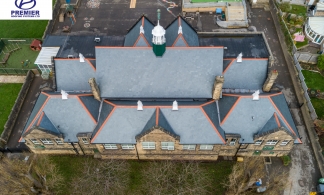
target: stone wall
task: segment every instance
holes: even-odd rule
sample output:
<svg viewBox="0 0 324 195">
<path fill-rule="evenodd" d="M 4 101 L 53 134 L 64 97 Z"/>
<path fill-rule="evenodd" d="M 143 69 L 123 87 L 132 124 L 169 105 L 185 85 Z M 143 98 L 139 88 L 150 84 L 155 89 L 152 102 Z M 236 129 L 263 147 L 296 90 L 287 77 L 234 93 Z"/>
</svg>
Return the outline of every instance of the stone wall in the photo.
<svg viewBox="0 0 324 195">
<path fill-rule="evenodd" d="M 9 116 L 7 121 L 4 126 L 4 130 L 2 134 L 1 133 L 0 144 L 0 149 L 4 149 L 7 142 L 9 138 L 11 133 L 14 126 L 19 113 L 27 94 L 31 84 L 33 80 L 35 75 L 34 75 L 33 71 L 29 70 L 27 74 L 26 79 L 19 93 L 11 112 Z"/>
</svg>

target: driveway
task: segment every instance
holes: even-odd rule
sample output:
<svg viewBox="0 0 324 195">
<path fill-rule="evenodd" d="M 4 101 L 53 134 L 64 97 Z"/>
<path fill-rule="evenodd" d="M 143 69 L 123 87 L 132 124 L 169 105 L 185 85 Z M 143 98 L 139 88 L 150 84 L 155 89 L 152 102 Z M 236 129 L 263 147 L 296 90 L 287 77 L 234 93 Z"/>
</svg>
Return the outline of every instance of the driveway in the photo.
<svg viewBox="0 0 324 195">
<path fill-rule="evenodd" d="M 270 67 L 271 70 L 275 69 L 279 71 L 279 76 L 276 81 L 275 88 L 277 88 L 283 92 L 288 103 L 296 125 L 303 143 L 299 145 L 295 145 L 291 153 L 292 162 L 290 167 L 288 184 L 283 193 L 285 195 L 307 195 L 311 191 L 315 191 L 318 179 L 321 177 L 317 163 L 314 157 L 314 154 L 306 131 L 304 122 L 301 116 L 301 112 L 299 108 L 299 102 L 297 102 L 296 93 L 300 93 L 299 89 L 300 88 L 294 89 L 291 78 L 279 39 L 271 13 L 262 9 L 251 9 L 248 4 L 248 18 L 251 22 L 250 25 L 256 27 L 257 31 L 262 31 L 264 32 L 271 50 L 274 57 L 274 63 L 272 67 Z M 274 9 L 271 5 L 269 9 Z"/>
</svg>

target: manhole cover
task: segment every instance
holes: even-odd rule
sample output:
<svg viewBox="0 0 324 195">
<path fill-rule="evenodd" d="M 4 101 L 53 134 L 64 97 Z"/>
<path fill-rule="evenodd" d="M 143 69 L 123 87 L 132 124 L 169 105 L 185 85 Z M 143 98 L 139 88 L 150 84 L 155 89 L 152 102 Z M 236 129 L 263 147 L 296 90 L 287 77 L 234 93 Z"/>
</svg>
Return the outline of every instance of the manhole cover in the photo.
<svg viewBox="0 0 324 195">
<path fill-rule="evenodd" d="M 91 17 L 90 20 L 94 20 L 94 17 Z"/>
<path fill-rule="evenodd" d="M 89 0 L 86 5 L 87 5 L 88 8 L 99 8 L 100 4 L 100 0 Z"/>
<path fill-rule="evenodd" d="M 88 20 L 88 17 L 85 17 L 84 20 Z"/>
<path fill-rule="evenodd" d="M 84 26 L 86 28 L 90 27 L 90 23 L 85 23 Z"/>
</svg>

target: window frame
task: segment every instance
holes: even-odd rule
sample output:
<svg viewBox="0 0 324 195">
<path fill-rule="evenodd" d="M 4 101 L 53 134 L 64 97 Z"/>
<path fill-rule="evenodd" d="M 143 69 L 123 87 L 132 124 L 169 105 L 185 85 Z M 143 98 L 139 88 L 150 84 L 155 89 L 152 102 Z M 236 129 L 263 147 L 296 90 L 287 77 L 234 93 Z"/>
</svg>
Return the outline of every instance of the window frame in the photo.
<svg viewBox="0 0 324 195">
<path fill-rule="evenodd" d="M 161 149 L 164 150 L 174 150 L 174 144 L 176 143 L 172 142 L 161 142 Z"/>
<path fill-rule="evenodd" d="M 279 141 L 280 140 L 267 140 L 266 144 L 264 145 L 271 145 L 275 146 Z"/>
<path fill-rule="evenodd" d="M 53 145 L 54 144 L 52 140 L 48 138 L 41 138 L 40 141 L 45 145 Z"/>
<path fill-rule="evenodd" d="M 83 144 L 88 145 L 89 143 L 88 139 L 86 138 L 81 138 L 81 139 L 83 143 Z"/>
<path fill-rule="evenodd" d="M 142 142 L 142 149 L 147 150 L 152 150 L 156 149 L 156 147 L 155 142 Z"/>
<path fill-rule="evenodd" d="M 201 144 L 199 148 L 201 150 L 213 150 L 214 146 L 215 145 L 209 144 Z M 207 147 L 211 146 L 211 148 L 210 149 Z M 205 146 L 205 148 L 202 148 L 202 146 Z"/>
<path fill-rule="evenodd" d="M 122 149 L 131 150 L 131 149 L 135 149 L 135 145 L 133 144 L 121 144 Z"/>
<path fill-rule="evenodd" d="M 264 140 L 256 140 L 254 144 L 255 145 L 262 145 L 263 141 Z"/>
<path fill-rule="evenodd" d="M 232 138 L 229 143 L 230 146 L 235 146 L 236 144 L 237 139 L 236 138 Z"/>
<path fill-rule="evenodd" d="M 107 150 L 113 150 L 118 149 L 117 144 L 103 144 L 104 149 Z"/>
<path fill-rule="evenodd" d="M 34 145 L 40 145 L 41 143 L 36 139 L 33 138 L 29 139 Z"/>
<path fill-rule="evenodd" d="M 184 144 L 186 145 L 182 145 L 182 150 L 192 150 L 192 151 L 196 150 L 196 145 L 190 144 Z M 193 149 L 192 147 L 193 145 Z M 186 147 L 188 148 L 185 148 Z"/>
<path fill-rule="evenodd" d="M 55 138 L 54 141 L 59 145 L 60 145 L 64 144 L 62 140 L 58 138 Z"/>
<path fill-rule="evenodd" d="M 284 146 L 288 145 L 288 143 L 292 140 L 283 140 L 280 144 L 280 146 Z"/>
</svg>

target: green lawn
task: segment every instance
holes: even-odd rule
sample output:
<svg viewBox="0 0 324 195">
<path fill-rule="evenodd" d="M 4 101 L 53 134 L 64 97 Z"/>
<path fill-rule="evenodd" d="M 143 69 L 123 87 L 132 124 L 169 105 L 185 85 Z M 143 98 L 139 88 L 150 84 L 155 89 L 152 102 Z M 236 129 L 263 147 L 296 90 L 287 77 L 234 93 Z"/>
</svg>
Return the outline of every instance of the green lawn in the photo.
<svg viewBox="0 0 324 195">
<path fill-rule="evenodd" d="M 22 84 L 6 84 L 0 83 L 0 126 L 0 134 L 3 132 L 4 128 L 4 126 L 7 120 L 13 106 L 20 90 L 22 86 Z"/>
<path fill-rule="evenodd" d="M 324 92 L 324 77 L 319 74 L 320 73 L 313 72 L 306 70 L 302 70 L 302 72 L 305 78 L 305 82 L 306 82 L 308 88 L 310 88 L 318 90 L 318 89 L 323 92 Z"/>
<path fill-rule="evenodd" d="M 49 20 L 0 20 L 0 38 L 42 38 L 44 32 L 47 24 Z"/>
<path fill-rule="evenodd" d="M 306 37 L 305 38 L 303 42 L 296 42 L 296 44 L 295 44 L 297 48 L 303 47 L 304 46 L 308 44 L 308 41 Z"/>
<path fill-rule="evenodd" d="M 7 60 L 6 68 L 16 68 L 29 69 L 36 68 L 36 66 L 34 64 L 35 61 L 39 53 L 39 51 L 34 51 L 30 49 L 29 45 L 25 45 L 19 44 L 20 49 L 16 51 L 11 54 L 8 61 Z M 30 62 L 28 67 L 23 65 L 21 62 L 26 60 L 29 60 Z M 15 48 L 18 47 L 14 44 L 9 44 L 12 48 L 15 47 Z M 3 54 L 0 54 L 0 61 L 2 61 L 3 55 L 5 54 L 1 53 Z M 6 52 L 6 49 L 4 49 L 4 52 Z"/>
<path fill-rule="evenodd" d="M 304 16 L 306 15 L 307 10 L 305 6 L 291 4 L 292 9 L 288 12 L 290 13 L 294 13 L 292 14 L 300 15 L 300 14 Z"/>
<path fill-rule="evenodd" d="M 57 165 L 60 172 L 64 178 L 64 185 L 61 189 L 62 194 L 71 194 L 71 182 L 75 177 L 79 177 L 81 173 L 82 167 L 82 163 L 86 160 L 96 161 L 98 160 L 91 157 L 73 156 L 50 156 L 51 160 Z M 206 171 L 209 178 L 212 182 L 210 185 L 211 187 L 207 190 L 211 193 L 208 194 L 224 194 L 225 190 L 223 184 L 230 173 L 232 167 L 235 162 L 231 161 L 218 161 L 220 162 L 202 163 L 201 164 L 202 169 Z M 143 186 L 144 182 L 150 182 L 142 180 L 142 174 L 146 169 L 150 162 L 134 161 L 128 161 L 130 167 L 130 171 L 129 175 L 130 181 L 126 194 L 132 194 L 141 193 Z M 175 162 L 175 166 L 177 166 L 177 162 Z"/>
<path fill-rule="evenodd" d="M 311 100 L 312 104 L 315 109 L 316 113 L 318 117 L 318 119 L 323 120 L 324 120 L 324 101 L 323 99 L 311 98 Z"/>
</svg>

